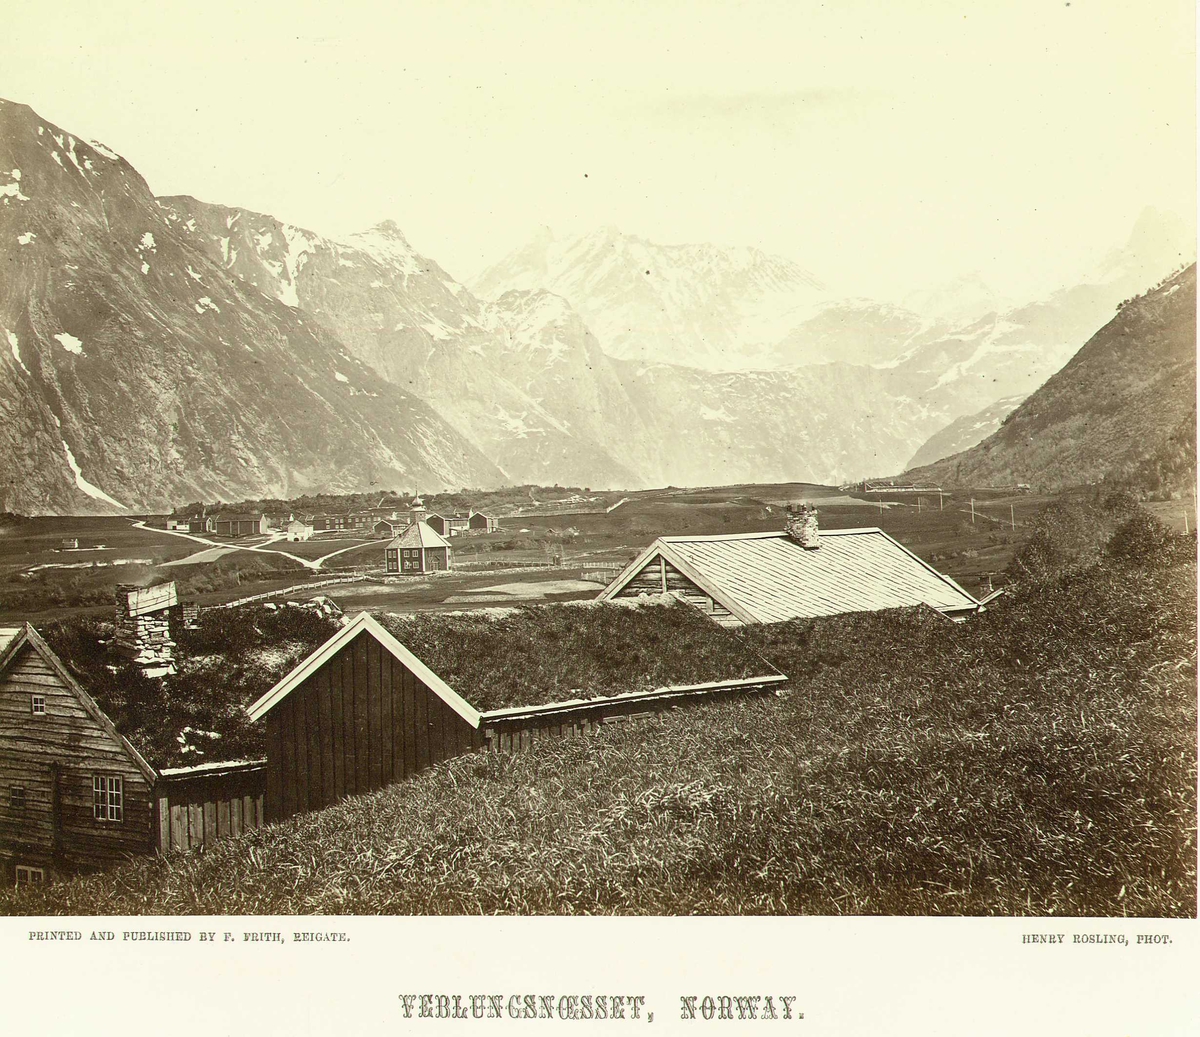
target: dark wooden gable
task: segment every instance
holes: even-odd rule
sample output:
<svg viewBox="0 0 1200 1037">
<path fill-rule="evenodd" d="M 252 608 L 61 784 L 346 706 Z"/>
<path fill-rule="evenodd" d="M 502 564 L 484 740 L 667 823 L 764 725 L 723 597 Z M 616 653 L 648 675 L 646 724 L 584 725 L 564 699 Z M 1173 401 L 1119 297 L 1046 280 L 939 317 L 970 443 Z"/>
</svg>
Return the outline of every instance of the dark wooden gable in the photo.
<svg viewBox="0 0 1200 1037">
<path fill-rule="evenodd" d="M 431 686 L 441 683 L 416 660 L 407 661 L 388 644 L 391 635 L 363 627 L 312 667 L 313 656 L 296 669 L 308 671 L 271 704 L 262 706 L 272 692 L 252 708 L 251 715 L 265 716 L 268 758 L 265 814 L 268 821 L 327 806 L 347 796 L 365 793 L 412 775 L 440 761 L 482 747 L 483 737 L 476 722 L 467 719 L 453 692 Z"/>
<path fill-rule="evenodd" d="M 25 864 L 65 871 L 101 866 L 153 848 L 152 789 L 156 774 L 124 738 L 31 627 L 27 626 L 0 656 L 0 852 L 8 865 Z M 122 779 L 122 820 L 96 820 L 93 810 L 93 778 L 97 775 Z M 33 713 L 32 698 L 44 699 L 44 713 Z M 14 801 L 13 790 L 23 790 L 19 805 Z"/>
</svg>

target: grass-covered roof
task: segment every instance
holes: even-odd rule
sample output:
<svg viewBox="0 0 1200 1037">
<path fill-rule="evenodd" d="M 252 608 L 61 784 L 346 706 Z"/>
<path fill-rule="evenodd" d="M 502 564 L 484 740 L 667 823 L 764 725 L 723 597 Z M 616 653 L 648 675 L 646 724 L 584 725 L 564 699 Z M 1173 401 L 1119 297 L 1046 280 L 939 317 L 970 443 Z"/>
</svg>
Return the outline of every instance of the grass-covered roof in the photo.
<svg viewBox="0 0 1200 1037">
<path fill-rule="evenodd" d="M 134 664 L 111 650 L 112 622 L 83 616 L 48 625 L 40 630 L 47 643 L 128 740 L 156 768 L 189 766 L 208 762 L 261 757 L 265 748 L 262 726 L 251 723 L 245 709 L 337 630 L 336 622 L 305 609 L 286 608 L 273 611 L 259 607 L 202 611 L 198 629 L 174 632 L 176 675 L 148 679 Z"/>
<path fill-rule="evenodd" d="M 779 672 L 739 638 L 684 602 L 631 605 L 605 602 L 526 606 L 512 609 L 443 614 L 383 615 L 380 623 L 474 707 L 482 711 L 654 690 L 659 688 L 767 676 Z"/>
</svg>

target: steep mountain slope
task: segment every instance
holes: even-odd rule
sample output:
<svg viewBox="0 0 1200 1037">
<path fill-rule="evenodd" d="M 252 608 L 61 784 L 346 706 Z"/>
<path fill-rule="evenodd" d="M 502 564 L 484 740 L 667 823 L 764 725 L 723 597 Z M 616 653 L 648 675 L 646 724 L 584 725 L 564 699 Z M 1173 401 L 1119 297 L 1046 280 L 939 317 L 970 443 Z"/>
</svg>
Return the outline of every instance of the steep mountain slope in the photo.
<svg viewBox="0 0 1200 1037">
<path fill-rule="evenodd" d="M 1194 481 L 1196 362 L 1196 266 L 1192 265 L 1157 288 L 1127 303 L 1061 370 L 1011 414 L 999 430 L 982 443 L 965 452 L 908 473 L 916 479 L 934 479 L 948 484 L 1007 485 L 1020 482 L 1053 487 L 1095 481 L 1106 478 L 1159 480 L 1162 473 L 1188 487 Z"/>
<path fill-rule="evenodd" d="M 661 245 L 606 227 L 587 235 L 558 242 L 547 229 L 468 283 L 482 298 L 495 299 L 511 290 L 544 289 L 566 298 L 591 328 L 606 353 L 617 358 L 686 365 L 714 370 L 734 370 L 761 365 L 764 352 L 828 297 L 821 283 L 793 262 L 747 247 L 722 248 L 711 245 Z"/>
<path fill-rule="evenodd" d="M 437 417 L 425 403 L 385 382 L 312 321 L 229 274 L 174 228 L 135 169 L 102 145 L 86 143 L 17 104 L 0 100 L 0 237 L 6 272 L 0 287 L 0 416 L 0 466 L 5 510 L 70 512 L 160 508 L 178 500 L 290 495 L 312 489 L 495 484 L 504 477 L 479 451 Z"/>
<path fill-rule="evenodd" d="M 1024 397 L 1015 396 L 1002 399 L 973 414 L 958 418 L 926 440 L 909 461 L 907 467 L 911 468 L 931 464 L 941 459 L 963 451 L 981 442 L 997 430 L 1003 421 L 1021 402 Z"/>
<path fill-rule="evenodd" d="M 480 301 L 431 260 L 414 251 L 391 221 L 338 242 L 284 223 L 271 216 L 180 197 L 162 199 L 172 224 L 228 271 L 312 317 L 344 343 L 348 350 L 395 384 L 421 397 L 515 481 L 553 481 L 601 487 L 641 485 L 651 476 L 644 436 L 609 363 L 579 319 L 544 292 L 536 305 L 516 293 L 495 305 Z"/>
</svg>

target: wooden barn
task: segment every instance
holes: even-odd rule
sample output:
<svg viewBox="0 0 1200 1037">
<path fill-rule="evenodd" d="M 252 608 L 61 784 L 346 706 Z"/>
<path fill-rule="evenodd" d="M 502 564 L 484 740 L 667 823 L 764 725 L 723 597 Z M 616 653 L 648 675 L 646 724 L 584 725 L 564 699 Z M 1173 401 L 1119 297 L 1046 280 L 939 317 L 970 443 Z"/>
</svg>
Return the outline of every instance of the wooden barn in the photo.
<svg viewBox="0 0 1200 1037">
<path fill-rule="evenodd" d="M 416 521 L 385 546 L 384 572 L 394 574 L 416 574 L 448 570 L 451 566 L 451 545 L 424 521 Z"/>
<path fill-rule="evenodd" d="M 499 528 L 498 519 L 480 512 L 471 511 L 468 517 L 468 527 L 471 531 L 487 533 L 493 532 Z"/>
<path fill-rule="evenodd" d="M 265 513 L 220 513 L 215 516 L 213 532 L 218 535 L 233 537 L 264 535 L 269 532 L 269 520 Z"/>
<path fill-rule="evenodd" d="M 487 630 L 488 617 L 460 617 L 457 626 L 446 617 L 429 617 L 437 644 L 422 650 L 471 687 L 470 694 L 492 707 L 483 712 L 452 687 L 435 669 L 367 613 L 361 613 L 250 707 L 250 718 L 266 724 L 267 759 L 265 817 L 271 821 L 333 804 L 344 797 L 376 790 L 449 758 L 481 749 L 519 749 L 541 739 L 581 736 L 608 722 L 651 713 L 693 701 L 774 691 L 787 678 L 689 606 L 674 602 L 644 609 L 607 605 L 602 617 L 589 615 L 588 607 L 549 606 L 550 627 L 543 629 L 539 618 L 521 613 L 512 625 Z M 675 664 L 684 670 L 661 669 L 662 659 L 647 664 L 634 650 L 620 652 L 624 672 L 611 674 L 615 686 L 587 699 L 566 696 L 558 687 L 563 681 L 577 693 L 598 660 L 588 654 L 600 651 L 605 659 L 621 631 L 633 629 L 628 648 L 659 643 L 664 631 L 677 632 L 683 640 Z M 531 660 L 515 686 L 505 688 L 505 678 L 496 678 L 496 659 L 483 648 L 497 636 L 511 635 L 513 657 Z M 562 649 L 567 672 L 559 672 L 557 659 L 540 676 L 525 638 L 531 634 Z M 697 665 L 715 680 L 670 682 L 671 673 L 693 673 Z M 587 628 L 593 618 L 603 618 L 614 636 L 597 639 Z M 654 628 L 643 642 L 637 639 L 648 625 Z"/>
<path fill-rule="evenodd" d="M 424 521 L 442 537 L 449 537 L 457 535 L 467 530 L 468 526 L 468 517 L 464 515 L 445 516 L 432 512 Z"/>
<path fill-rule="evenodd" d="M 807 513 L 804 534 L 798 522 L 785 531 L 708 536 L 670 536 L 657 539 L 604 589 L 599 597 L 604 600 L 673 593 L 693 603 L 725 626 L 764 623 L 926 604 L 955 620 L 980 610 L 980 603 L 950 578 L 942 574 L 878 528 L 816 530 L 815 513 Z"/>
<path fill-rule="evenodd" d="M 270 821 L 333 804 L 348 795 L 368 792 L 420 771 L 441 760 L 481 747 L 480 714 L 364 612 L 316 651 L 249 709 L 252 720 L 266 720 L 267 756 L 265 816 Z"/>
<path fill-rule="evenodd" d="M 28 623 L 13 636 L 0 655 L 0 861 L 7 882 L 42 881 L 56 875 L 106 865 L 155 848 L 154 786 L 156 773 L 119 731 Z"/>
<path fill-rule="evenodd" d="M 379 538 L 391 538 L 406 527 L 406 523 L 401 521 L 384 518 L 377 521 L 373 527 L 372 531 L 375 536 Z"/>
</svg>

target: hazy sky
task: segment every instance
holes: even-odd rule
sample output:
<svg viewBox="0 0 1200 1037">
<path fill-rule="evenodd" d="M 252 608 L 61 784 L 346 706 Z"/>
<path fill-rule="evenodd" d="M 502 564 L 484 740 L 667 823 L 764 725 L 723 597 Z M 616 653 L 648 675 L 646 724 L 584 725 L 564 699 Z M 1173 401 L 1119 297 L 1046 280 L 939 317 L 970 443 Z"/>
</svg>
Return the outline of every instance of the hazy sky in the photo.
<svg viewBox="0 0 1200 1037">
<path fill-rule="evenodd" d="M 976 270 L 1002 291 L 1023 293 L 1074 278 L 1092 257 L 1123 240 L 1142 206 L 1153 204 L 1195 220 L 1195 12 L 1188 0 L 1033 2 L 688 2 L 495 3 L 201 3 L 175 14 L 176 4 L 5 0 L 0 59 L 0 93 L 79 135 L 101 140 L 127 157 L 155 190 L 256 209 L 325 233 L 348 232 L 392 217 L 415 245 L 462 279 L 519 245 L 542 223 L 567 233 L 607 224 L 656 241 L 750 244 L 789 256 L 837 287 L 870 294 L 926 285 Z"/>
</svg>

